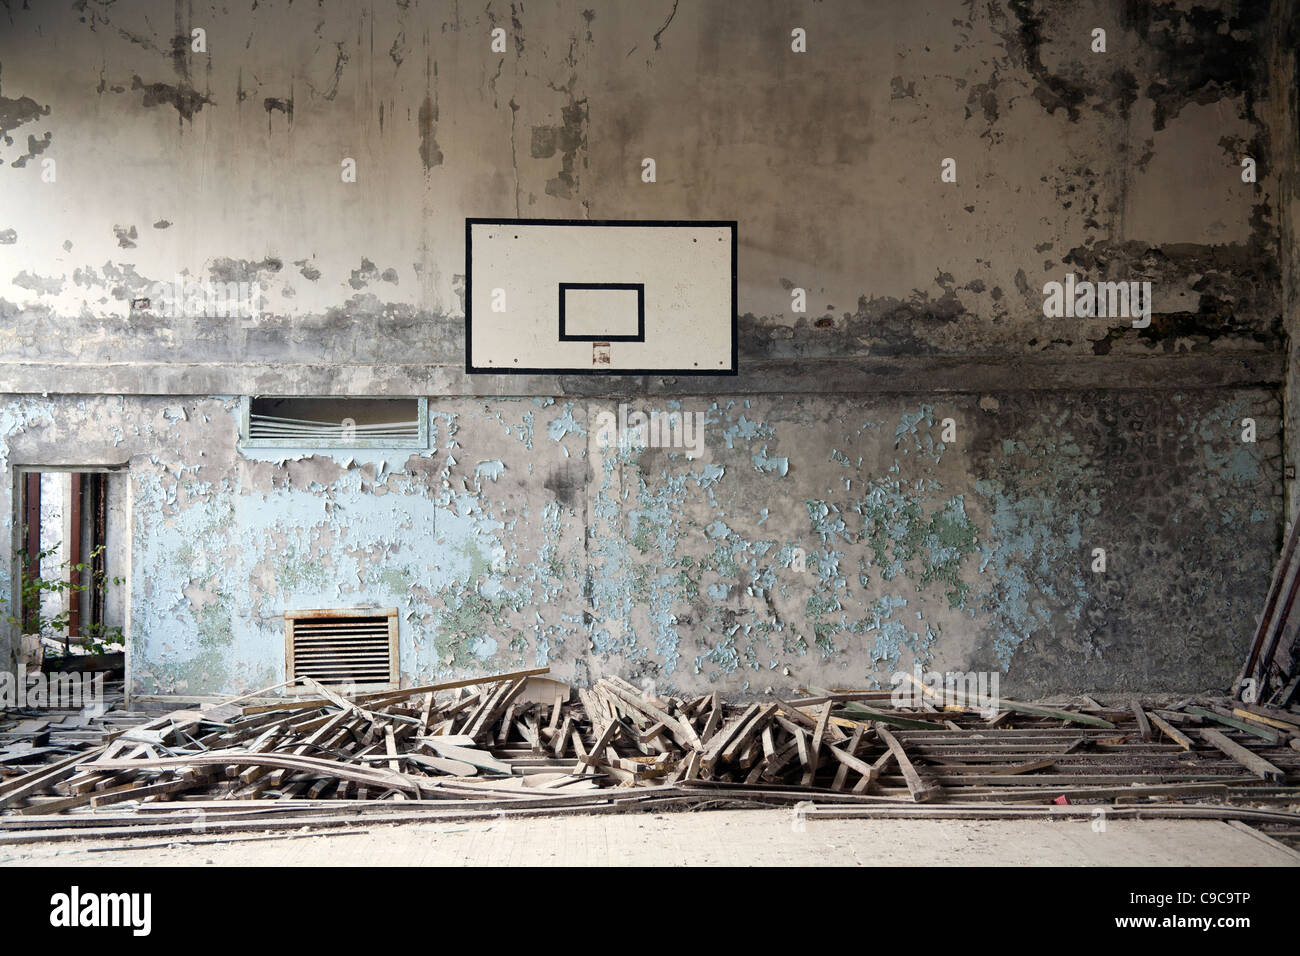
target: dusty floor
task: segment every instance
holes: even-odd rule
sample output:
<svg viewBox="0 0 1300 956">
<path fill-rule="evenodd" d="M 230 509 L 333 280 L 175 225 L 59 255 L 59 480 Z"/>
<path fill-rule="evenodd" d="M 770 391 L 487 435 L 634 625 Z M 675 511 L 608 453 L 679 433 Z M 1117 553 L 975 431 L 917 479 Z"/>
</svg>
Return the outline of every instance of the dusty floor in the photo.
<svg viewBox="0 0 1300 956">
<path fill-rule="evenodd" d="M 1300 855 L 1247 829 L 1215 821 L 1112 821 L 1099 833 L 1086 821 L 932 821 L 808 820 L 801 829 L 788 809 L 661 815 L 594 815 L 487 822 L 412 824 L 376 827 L 364 833 L 206 843 L 189 846 L 158 846 L 156 839 L 136 841 L 146 846 L 130 850 L 120 843 L 107 852 L 92 851 L 90 843 L 0 847 L 0 866 L 85 865 L 491 865 L 978 865 L 1151 866 L 1300 865 Z"/>
</svg>

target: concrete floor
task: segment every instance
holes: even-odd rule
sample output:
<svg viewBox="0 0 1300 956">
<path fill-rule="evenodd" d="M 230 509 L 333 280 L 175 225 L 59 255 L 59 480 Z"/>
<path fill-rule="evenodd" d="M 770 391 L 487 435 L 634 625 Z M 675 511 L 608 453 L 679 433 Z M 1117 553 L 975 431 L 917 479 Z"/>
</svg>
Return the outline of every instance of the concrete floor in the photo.
<svg viewBox="0 0 1300 956">
<path fill-rule="evenodd" d="M 1148 865 L 1153 866 L 1300 865 L 1300 855 L 1245 828 L 1216 821 L 1111 821 L 1104 832 L 1094 832 L 1088 821 L 916 821 L 808 820 L 799 831 L 789 810 L 751 810 L 662 815 L 591 815 L 457 824 L 435 823 L 376 827 L 364 833 L 131 849 L 118 842 L 109 852 L 93 852 L 88 842 L 0 848 L 0 866 L 201 865 L 233 866 L 400 865 L 422 866 L 629 865 L 924 865 L 1077 866 Z"/>
</svg>

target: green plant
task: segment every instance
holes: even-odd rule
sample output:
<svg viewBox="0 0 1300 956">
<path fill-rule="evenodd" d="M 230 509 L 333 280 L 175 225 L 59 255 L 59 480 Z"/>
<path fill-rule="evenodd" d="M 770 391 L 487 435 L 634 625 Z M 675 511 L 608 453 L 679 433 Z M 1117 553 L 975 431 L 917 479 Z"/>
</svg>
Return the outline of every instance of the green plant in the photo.
<svg viewBox="0 0 1300 956">
<path fill-rule="evenodd" d="M 123 583 L 123 577 L 109 577 L 105 571 L 94 568 L 93 561 L 105 551 L 102 544 L 89 554 L 90 563 L 64 560 L 50 577 L 23 574 L 19 602 L 20 616 L 8 616 L 6 621 L 29 632 L 63 637 L 66 652 L 70 651 L 71 640 L 68 631 L 71 616 L 69 605 L 80 593 L 92 589 L 101 590 L 110 579 L 114 585 Z M 111 645 L 124 643 L 124 636 L 121 627 L 97 623 L 80 627 L 80 641 L 88 653 L 103 654 Z M 25 548 L 16 555 L 22 568 L 39 567 L 44 559 L 55 553 L 57 548 L 39 551 L 34 562 L 30 562 Z M 68 595 L 60 603 L 64 609 L 57 614 L 46 615 L 42 608 L 44 594 Z M 76 572 L 78 583 L 71 583 L 72 572 Z"/>
</svg>

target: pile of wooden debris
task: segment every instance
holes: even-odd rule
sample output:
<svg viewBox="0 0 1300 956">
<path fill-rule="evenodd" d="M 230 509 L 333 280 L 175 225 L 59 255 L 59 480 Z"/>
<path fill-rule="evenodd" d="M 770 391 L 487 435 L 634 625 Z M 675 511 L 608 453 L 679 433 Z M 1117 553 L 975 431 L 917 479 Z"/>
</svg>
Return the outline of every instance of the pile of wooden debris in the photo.
<svg viewBox="0 0 1300 956">
<path fill-rule="evenodd" d="M 1236 688 L 1236 697 L 1240 700 L 1266 703 L 1275 708 L 1287 708 L 1300 698 L 1300 519 L 1291 524 L 1281 556 L 1275 568 L 1267 598 Z"/>
<path fill-rule="evenodd" d="M 1092 817 L 1202 817 L 1246 821 L 1293 842 L 1300 833 L 1300 713 L 1223 699 L 1185 701 L 1157 710 L 1134 701 L 1110 708 L 1085 697 L 1081 705 L 1058 708 L 935 692 L 923 687 L 901 707 L 891 691 L 818 691 L 799 699 L 727 704 L 716 694 L 686 698 L 655 695 L 617 678 L 603 678 L 588 690 L 545 678 L 541 669 L 347 698 L 308 679 L 306 695 L 262 703 L 251 697 L 157 717 L 119 710 L 89 717 L 51 713 L 0 715 L 0 844 L 131 836 L 192 840 L 200 833 L 213 835 L 483 816 L 788 805 L 809 817 Z"/>
</svg>

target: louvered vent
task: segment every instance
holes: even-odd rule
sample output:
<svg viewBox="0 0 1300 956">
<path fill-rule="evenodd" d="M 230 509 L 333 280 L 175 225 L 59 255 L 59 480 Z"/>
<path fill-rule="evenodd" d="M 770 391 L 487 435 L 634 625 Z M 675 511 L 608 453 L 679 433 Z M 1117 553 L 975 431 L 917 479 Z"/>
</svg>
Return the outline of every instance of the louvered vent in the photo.
<svg viewBox="0 0 1300 956">
<path fill-rule="evenodd" d="M 285 613 L 287 661 L 287 676 L 291 681 L 304 676 L 310 677 L 326 685 L 352 685 L 359 689 L 367 688 L 382 689 L 396 686 L 398 682 L 397 613 L 396 608 L 370 610 L 350 609 L 294 611 Z"/>
<path fill-rule="evenodd" d="M 301 443 L 314 444 L 320 441 L 336 441 L 341 443 L 355 438 L 360 440 L 410 442 L 419 440 L 420 430 L 418 421 L 385 423 L 365 426 L 346 423 L 295 419 L 264 415 L 251 415 L 249 425 L 249 438 L 255 440 L 279 440 L 289 444 Z"/>
<path fill-rule="evenodd" d="M 373 399 L 341 398 L 298 398 L 255 397 L 244 400 L 241 442 L 250 447 L 424 447 L 427 443 L 427 402 L 421 398 Z"/>
</svg>

